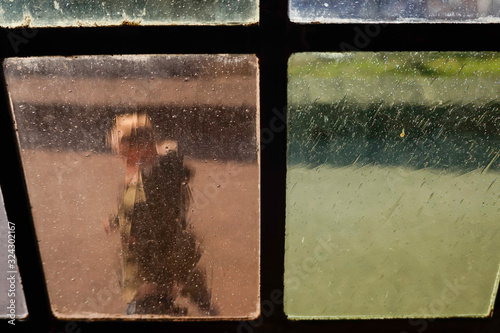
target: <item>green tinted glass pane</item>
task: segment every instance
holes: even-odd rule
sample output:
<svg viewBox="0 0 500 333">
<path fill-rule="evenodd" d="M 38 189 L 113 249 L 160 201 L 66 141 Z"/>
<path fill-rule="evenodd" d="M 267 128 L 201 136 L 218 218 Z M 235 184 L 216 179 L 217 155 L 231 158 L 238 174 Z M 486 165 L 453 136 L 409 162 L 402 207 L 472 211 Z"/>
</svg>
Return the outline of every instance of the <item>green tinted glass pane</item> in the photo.
<svg viewBox="0 0 500 333">
<path fill-rule="evenodd" d="M 182 24 L 190 25 L 211 24 L 251 24 L 258 22 L 258 5 L 256 0 L 223 0 L 189 1 L 179 0 L 171 1 L 153 0 L 149 1 L 121 0 L 104 0 L 100 1 L 86 0 L 61 1 L 57 0 L 10 0 L 0 2 L 0 26 L 9 27 L 29 26 L 33 27 L 86 26 L 108 26 L 133 24 L 138 25 L 159 25 Z"/>
<path fill-rule="evenodd" d="M 306 53 L 293 55 L 289 61 L 288 110 L 288 153 L 285 276 L 285 311 L 290 318 L 369 318 L 487 316 L 492 309 L 497 289 L 500 258 L 500 185 L 497 179 L 500 173 L 500 57 L 493 53 Z"/>
</svg>

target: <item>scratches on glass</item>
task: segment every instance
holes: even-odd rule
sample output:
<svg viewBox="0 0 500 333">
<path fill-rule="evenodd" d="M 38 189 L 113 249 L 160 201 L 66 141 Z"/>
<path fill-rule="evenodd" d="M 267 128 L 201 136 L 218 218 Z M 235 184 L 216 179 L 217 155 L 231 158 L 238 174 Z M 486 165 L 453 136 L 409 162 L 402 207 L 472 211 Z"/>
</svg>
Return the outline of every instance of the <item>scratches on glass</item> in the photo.
<svg viewBox="0 0 500 333">
<path fill-rule="evenodd" d="M 4 66 L 16 123 L 24 170 L 52 308 L 58 318 L 102 319 L 106 318 L 139 319 L 165 318 L 178 320 L 222 318 L 227 319 L 254 318 L 259 312 L 259 165 L 257 135 L 258 121 L 257 62 L 254 55 L 227 55 L 125 56 L 46 57 L 6 60 Z"/>
<path fill-rule="evenodd" d="M 69 1 L 49 0 L 11 0 L 0 3 L 0 26 L 11 28 L 22 27 L 76 27 L 144 25 L 152 26 L 163 25 L 219 25 L 254 24 L 258 22 L 258 3 L 254 0 L 230 0 L 186 1 L 182 0 L 170 1 L 155 0 L 145 1 L 129 1 L 107 0 L 96 1 L 90 0 Z"/>
<path fill-rule="evenodd" d="M 450 317 L 485 317 L 491 313 L 497 289 L 500 260 L 499 242 L 500 192 L 497 179 L 499 175 L 500 114 L 499 93 L 500 62 L 497 53 L 485 52 L 416 52 L 382 52 L 378 53 L 305 53 L 292 55 L 289 62 L 286 242 L 285 265 L 285 311 L 291 319 L 322 319 Z"/>
</svg>

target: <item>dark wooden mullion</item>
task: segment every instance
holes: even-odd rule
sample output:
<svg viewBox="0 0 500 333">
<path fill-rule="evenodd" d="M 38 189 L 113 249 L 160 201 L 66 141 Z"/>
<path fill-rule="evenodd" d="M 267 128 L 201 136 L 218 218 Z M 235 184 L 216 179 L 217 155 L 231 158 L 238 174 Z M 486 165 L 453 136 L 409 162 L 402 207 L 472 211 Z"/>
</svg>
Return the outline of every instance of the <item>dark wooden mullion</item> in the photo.
<svg viewBox="0 0 500 333">
<path fill-rule="evenodd" d="M 159 27 L 145 26 L 101 27 L 75 28 L 49 28 L 0 30 L 0 57 L 14 57 L 62 55 L 63 56 L 113 54 L 179 54 L 190 53 L 194 54 L 215 53 L 254 53 L 258 44 L 258 25 L 245 26 L 163 26 Z"/>
<path fill-rule="evenodd" d="M 273 330 L 279 331 L 287 326 L 286 318 L 283 311 L 283 294 L 285 214 L 286 146 L 286 108 L 287 62 L 291 51 L 289 47 L 290 25 L 287 14 L 287 0 L 261 2 L 261 23 L 259 53 L 260 64 L 261 132 L 261 277 L 262 281 L 261 292 L 261 298 L 262 312 L 260 320 L 251 322 L 256 331 L 265 330 L 266 325 L 273 325 Z"/>
<path fill-rule="evenodd" d="M 294 52 L 300 52 L 313 51 L 317 52 L 340 51 L 496 51 L 500 50 L 500 44 L 496 42 L 500 37 L 500 26 L 493 24 L 310 24 L 306 25 L 300 24 L 293 24 L 291 30 L 291 46 Z"/>
</svg>

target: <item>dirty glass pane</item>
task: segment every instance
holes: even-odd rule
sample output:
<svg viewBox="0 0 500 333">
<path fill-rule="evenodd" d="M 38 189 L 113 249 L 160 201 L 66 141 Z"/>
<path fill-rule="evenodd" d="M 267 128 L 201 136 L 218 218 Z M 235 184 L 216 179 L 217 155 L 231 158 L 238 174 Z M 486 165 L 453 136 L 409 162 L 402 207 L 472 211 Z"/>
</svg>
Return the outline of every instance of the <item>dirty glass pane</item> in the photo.
<svg viewBox="0 0 500 333">
<path fill-rule="evenodd" d="M 159 0 L 141 1 L 103 0 L 99 1 L 87 0 L 62 1 L 56 0 L 9 0 L 0 2 L 0 26 L 7 27 L 19 27 L 23 26 L 38 27 L 96 26 L 139 25 L 166 25 L 177 24 L 190 25 L 213 24 L 251 24 L 258 22 L 258 4 L 256 0 L 215 0 L 193 1 L 179 0 L 165 1 Z"/>
<path fill-rule="evenodd" d="M 285 274 L 285 311 L 290 318 L 367 318 L 487 316 L 492 309 L 497 289 L 500 260 L 500 101 L 500 56 L 494 53 L 305 53 L 293 55 L 289 61 L 288 110 L 288 151 Z"/>
<path fill-rule="evenodd" d="M 0 234 L 2 238 L 0 245 L 0 319 L 6 319 L 11 323 L 15 324 L 15 320 L 19 318 L 26 318 L 28 314 L 23 290 L 17 264 L 17 259 L 15 255 L 16 241 L 16 223 L 8 221 L 4 206 L 3 197 L 0 189 Z"/>
<path fill-rule="evenodd" d="M 257 61 L 254 55 L 197 55 L 175 56 L 153 55 L 149 56 L 115 56 L 16 58 L 6 60 L 4 67 L 17 128 L 23 164 L 53 313 L 60 318 L 254 318 L 259 312 L 259 163 L 257 151 Z"/>
<path fill-rule="evenodd" d="M 408 23 L 415 22 L 481 22 L 488 23 L 500 21 L 500 1 L 496 0 L 358 0 L 289 0 L 289 13 L 291 21 L 302 23 L 329 23 L 352 22 L 404 22 Z"/>
</svg>

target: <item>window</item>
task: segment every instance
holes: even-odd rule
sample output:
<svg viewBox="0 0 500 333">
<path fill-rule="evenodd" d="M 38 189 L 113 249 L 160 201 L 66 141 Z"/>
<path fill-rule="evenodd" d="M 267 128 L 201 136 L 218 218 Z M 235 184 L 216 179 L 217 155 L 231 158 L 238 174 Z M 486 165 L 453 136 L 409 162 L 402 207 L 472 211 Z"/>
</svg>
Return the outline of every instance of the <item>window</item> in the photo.
<svg viewBox="0 0 500 333">
<path fill-rule="evenodd" d="M 264 0 L 260 2 L 259 26 L 141 26 L 16 29 L 0 31 L 1 53 L 3 57 L 146 54 L 256 54 L 259 60 L 260 78 L 260 133 L 262 166 L 261 171 L 261 260 L 261 295 L 262 319 L 237 322 L 183 322 L 145 321 L 130 323 L 118 321 L 80 321 L 56 320 L 52 315 L 36 238 L 34 234 L 18 150 L 9 110 L 8 99 L 4 90 L 2 95 L 1 136 L 5 153 L 4 169 L 0 178 L 9 220 L 16 222 L 23 234 L 18 234 L 17 253 L 30 316 L 28 321 L 18 324 L 32 330 L 47 331 L 51 328 L 58 332 L 76 332 L 120 330 L 132 327 L 141 331 L 192 330 L 223 332 L 281 330 L 305 330 L 313 332 L 335 331 L 340 332 L 413 332 L 472 331 L 496 332 L 499 324 L 496 311 L 491 319 L 381 320 L 319 321 L 289 321 L 284 314 L 282 300 L 284 266 L 286 161 L 286 146 L 287 62 L 290 55 L 297 52 L 369 51 L 496 51 L 496 41 L 500 37 L 495 24 L 395 24 L 379 25 L 371 24 L 333 23 L 321 25 L 291 23 L 288 17 L 288 0 L 269 1 Z"/>
<path fill-rule="evenodd" d="M 235 55 L 130 55 L 118 56 L 11 58 L 3 64 L 18 135 L 24 171 L 52 309 L 57 318 L 122 318 L 127 320 L 144 318 L 197 319 L 230 318 L 236 319 L 257 317 L 259 305 L 259 164 L 257 144 L 257 60 L 255 56 Z"/>
<path fill-rule="evenodd" d="M 415 0 L 397 0 L 353 1 L 335 0 L 317 1 L 291 0 L 289 13 L 292 21 L 308 23 L 315 22 L 329 23 L 368 22 L 394 22 L 399 23 L 403 22 L 418 23 L 433 22 L 456 23 L 466 22 L 487 23 L 498 22 L 500 13 L 499 3 L 495 1 L 479 1 L 461 0 L 455 1 Z"/>
<path fill-rule="evenodd" d="M 497 180 L 499 166 L 500 113 L 497 103 L 500 68 L 497 54 L 489 52 L 347 52 L 343 53 L 296 53 L 289 60 L 288 111 L 288 148 L 285 283 L 285 312 L 292 318 L 323 319 L 489 316 L 497 290 L 500 261 L 496 238 L 499 217 Z"/>
<path fill-rule="evenodd" d="M 0 300 L 0 306 L 4 309 L 1 314 L 0 318 L 15 323 L 15 319 L 23 319 L 27 317 L 27 312 L 24 294 L 15 255 L 15 232 L 16 227 L 14 223 L 8 223 L 3 202 L 3 198 L 0 191 L 0 228 L 2 235 L 5 235 L 6 241 L 1 244 L 1 262 L 2 278 L 0 288 L 3 296 Z"/>
<path fill-rule="evenodd" d="M 215 24 L 251 24 L 256 23 L 258 15 L 258 6 L 255 0 L 194 1 L 190 2 L 182 1 L 163 1 L 159 0 L 145 1 L 121 1 L 115 0 L 93 1 L 61 1 L 43 0 L 39 1 L 13 0 L 0 3 L 0 26 L 15 27 L 29 26 L 34 27 L 58 27 L 140 25 L 159 25 L 182 24 L 186 25 Z"/>
</svg>

